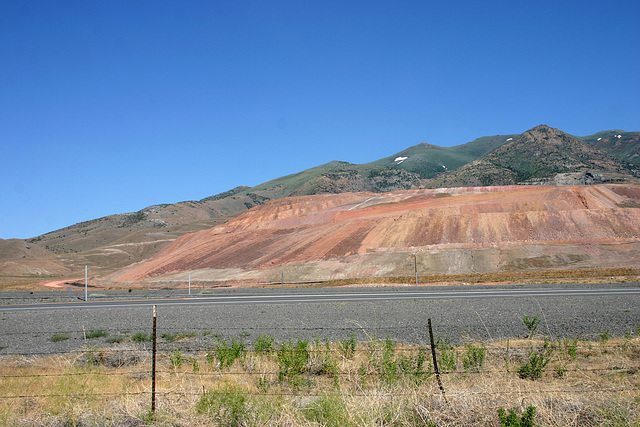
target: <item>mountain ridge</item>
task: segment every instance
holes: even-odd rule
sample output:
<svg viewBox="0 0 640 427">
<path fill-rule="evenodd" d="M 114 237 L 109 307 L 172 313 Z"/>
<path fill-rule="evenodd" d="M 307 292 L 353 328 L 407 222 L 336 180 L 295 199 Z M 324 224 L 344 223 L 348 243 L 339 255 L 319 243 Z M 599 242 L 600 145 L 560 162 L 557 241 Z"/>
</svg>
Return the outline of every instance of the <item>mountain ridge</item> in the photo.
<svg viewBox="0 0 640 427">
<path fill-rule="evenodd" d="M 417 144 L 388 157 L 364 164 L 334 161 L 292 174 L 271 180 L 253 187 L 239 186 L 225 192 L 194 201 L 152 205 L 137 212 L 113 215 L 86 221 L 25 240 L 28 245 L 38 245 L 45 257 L 56 258 L 60 264 L 59 268 L 45 269 L 42 274 L 76 270 L 85 265 L 92 265 L 97 272 L 119 269 L 153 255 L 184 234 L 216 226 L 250 209 L 276 199 L 318 194 L 337 194 L 355 192 L 369 192 L 373 194 L 410 189 L 459 186 L 524 184 L 535 185 L 572 185 L 602 182 L 625 182 L 637 178 L 638 143 L 640 132 L 604 131 L 584 137 L 575 137 L 543 124 L 521 134 L 497 135 L 478 138 L 467 143 L 451 147 L 442 147 L 426 143 Z M 523 153 L 517 149 L 508 149 L 533 132 L 547 154 L 555 150 L 559 160 L 567 164 L 562 167 L 546 167 L 547 172 L 532 171 L 526 176 L 514 166 L 522 162 Z M 19 274 L 20 260 L 11 259 L 11 273 Z M 3 262 L 9 258 L 0 256 L 0 274 L 4 274 Z M 556 145 L 544 141 L 545 131 Z M 7 241 L 0 241 L 0 255 L 3 247 L 8 247 Z M 24 275 L 33 270 L 25 264 Z M 565 144 L 564 154 L 557 143 Z M 514 157 L 512 153 L 520 153 L 520 158 Z M 490 177 L 482 181 L 483 173 Z"/>
</svg>

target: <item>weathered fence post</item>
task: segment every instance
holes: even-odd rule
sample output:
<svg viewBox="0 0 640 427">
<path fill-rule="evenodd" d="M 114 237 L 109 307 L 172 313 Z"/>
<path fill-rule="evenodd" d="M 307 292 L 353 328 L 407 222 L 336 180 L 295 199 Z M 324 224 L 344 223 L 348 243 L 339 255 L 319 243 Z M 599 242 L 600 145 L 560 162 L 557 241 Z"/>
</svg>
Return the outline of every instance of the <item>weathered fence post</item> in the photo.
<svg viewBox="0 0 640 427">
<path fill-rule="evenodd" d="M 153 307 L 153 320 L 152 343 L 152 379 L 151 402 L 151 413 L 155 415 L 156 391 L 156 365 L 157 343 L 157 307 L 155 304 Z"/>
<path fill-rule="evenodd" d="M 430 339 L 432 355 L 434 369 L 439 387 L 446 402 L 448 403 L 446 397 L 444 388 L 442 384 L 438 367 L 437 363 L 436 350 L 433 334 L 431 320 L 429 317 L 428 324 Z"/>
</svg>

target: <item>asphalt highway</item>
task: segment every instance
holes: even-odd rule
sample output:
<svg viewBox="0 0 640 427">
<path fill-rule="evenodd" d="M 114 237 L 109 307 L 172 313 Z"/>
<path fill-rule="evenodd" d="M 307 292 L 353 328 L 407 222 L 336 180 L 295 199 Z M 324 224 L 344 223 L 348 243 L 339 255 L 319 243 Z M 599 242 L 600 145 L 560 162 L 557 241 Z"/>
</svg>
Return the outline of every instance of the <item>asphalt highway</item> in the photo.
<svg viewBox="0 0 640 427">
<path fill-rule="evenodd" d="M 280 342 L 290 339 L 344 339 L 354 333 L 361 342 L 376 337 L 390 337 L 401 342 L 424 343 L 428 341 L 426 330 L 427 319 L 431 319 L 437 336 L 446 337 L 453 343 L 526 337 L 528 332 L 522 320 L 524 316 L 540 318 L 537 334 L 553 339 L 564 337 L 597 340 L 600 335 L 623 336 L 640 332 L 640 283 L 618 283 L 614 284 L 451 286 L 427 287 L 220 289 L 194 292 L 190 297 L 185 290 L 131 291 L 91 291 L 88 302 L 81 301 L 85 292 L 41 292 L 3 293 L 0 298 L 0 355 L 29 355 L 52 354 L 85 348 L 114 345 L 109 341 L 120 341 L 144 348 L 150 344 L 133 342 L 136 332 L 151 334 L 152 306 L 157 305 L 158 336 L 174 334 L 185 338 L 174 342 L 161 338 L 160 349 L 178 347 L 194 350 L 208 349 L 216 339 L 241 339 L 250 345 L 261 335 L 270 335 Z M 91 331 L 106 331 L 106 336 L 91 339 Z"/>
<path fill-rule="evenodd" d="M 504 289 L 498 286 L 487 289 L 473 290 L 465 290 L 454 288 L 433 290 L 420 287 L 412 288 L 394 288 L 381 291 L 380 288 L 361 288 L 356 292 L 346 292 L 338 288 L 327 289 L 322 292 L 291 293 L 277 288 L 270 290 L 268 295 L 263 290 L 259 295 L 242 293 L 213 296 L 197 294 L 175 297 L 135 299 L 104 300 L 105 296 L 87 301 L 10 305 L 2 308 L 3 312 L 39 310 L 100 309 L 148 306 L 178 306 L 220 304 L 247 304 L 251 305 L 335 302 L 413 300 L 465 299 L 518 297 L 525 298 L 548 297 L 585 296 L 640 295 L 640 287 L 608 287 L 601 288 L 546 288 Z"/>
</svg>

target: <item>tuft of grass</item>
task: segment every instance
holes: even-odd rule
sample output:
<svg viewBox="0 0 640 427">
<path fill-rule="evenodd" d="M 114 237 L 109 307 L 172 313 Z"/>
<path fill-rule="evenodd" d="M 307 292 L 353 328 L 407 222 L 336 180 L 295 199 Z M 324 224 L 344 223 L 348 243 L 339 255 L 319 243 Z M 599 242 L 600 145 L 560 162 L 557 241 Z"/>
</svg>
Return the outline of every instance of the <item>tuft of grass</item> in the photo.
<svg viewBox="0 0 640 427">
<path fill-rule="evenodd" d="M 106 339 L 106 341 L 107 343 L 112 344 L 116 343 L 120 343 L 124 342 L 125 338 L 121 336 L 112 336 Z"/>
<path fill-rule="evenodd" d="M 215 425 L 234 426 L 243 426 L 249 424 L 247 404 L 248 398 L 248 393 L 245 389 L 232 385 L 225 385 L 219 389 L 211 391 L 205 391 L 201 396 L 196 405 L 196 410 L 209 416 L 209 417 Z"/>
<path fill-rule="evenodd" d="M 149 335 L 143 332 L 136 332 L 132 337 L 132 341 L 137 342 L 148 342 L 152 341 L 152 336 Z"/>
<path fill-rule="evenodd" d="M 88 339 L 92 339 L 104 337 L 106 337 L 110 334 L 107 331 L 103 330 L 92 330 L 87 333 L 86 333 L 85 337 Z"/>
<path fill-rule="evenodd" d="M 567 339 L 566 337 L 563 341 L 565 351 L 569 357 L 573 360 L 575 360 L 577 356 L 577 346 L 578 342 L 577 338 L 571 339 Z"/>
<path fill-rule="evenodd" d="M 343 397 L 344 396 L 334 393 L 317 397 L 306 407 L 301 410 L 308 421 L 323 426 L 334 427 L 338 427 L 354 425 L 351 418 Z"/>
<path fill-rule="evenodd" d="M 179 349 L 174 349 L 169 355 L 170 360 L 171 364 L 174 369 L 177 369 L 181 367 L 184 360 L 184 357 L 182 353 Z"/>
<path fill-rule="evenodd" d="M 486 348 L 481 345 L 475 346 L 472 344 L 467 344 L 466 348 L 466 352 L 462 359 L 463 366 L 467 372 L 479 372 L 484 366 L 486 358 Z"/>
<path fill-rule="evenodd" d="M 566 376 L 567 370 L 566 366 L 563 365 L 559 365 L 555 367 L 554 370 L 556 377 L 561 378 Z"/>
<path fill-rule="evenodd" d="M 62 341 L 67 340 L 69 339 L 69 335 L 65 333 L 55 333 L 50 337 L 50 341 L 54 342 L 58 342 Z"/>
</svg>

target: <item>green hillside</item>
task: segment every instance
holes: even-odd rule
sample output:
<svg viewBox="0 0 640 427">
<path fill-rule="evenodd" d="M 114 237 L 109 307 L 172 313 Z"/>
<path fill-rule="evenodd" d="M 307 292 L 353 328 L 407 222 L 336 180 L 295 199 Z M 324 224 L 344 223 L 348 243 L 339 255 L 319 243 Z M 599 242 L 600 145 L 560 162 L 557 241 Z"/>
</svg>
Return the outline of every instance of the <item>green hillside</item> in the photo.
<svg viewBox="0 0 640 427">
<path fill-rule="evenodd" d="M 604 151 L 622 161 L 638 166 L 640 166 L 640 132 L 627 132 L 620 130 L 610 130 L 596 133 L 592 135 L 581 137 L 574 137 L 596 148 Z"/>
<path fill-rule="evenodd" d="M 629 178 L 637 174 L 637 168 L 629 165 L 608 154 L 606 150 L 601 150 L 557 129 L 551 128 L 545 125 L 540 125 L 522 134 L 474 161 L 467 164 L 455 171 L 431 183 L 432 187 L 447 187 L 528 184 L 546 184 L 567 185 L 606 182 Z M 566 174 L 573 174 L 574 178 L 569 178 Z"/>
<path fill-rule="evenodd" d="M 468 143 L 451 147 L 442 147 L 425 143 L 413 146 L 394 155 L 369 163 L 369 165 L 377 165 L 395 169 L 401 169 L 418 174 L 422 179 L 431 179 L 443 172 L 453 171 L 502 145 L 518 135 L 497 135 L 493 136 L 482 137 Z"/>
</svg>

